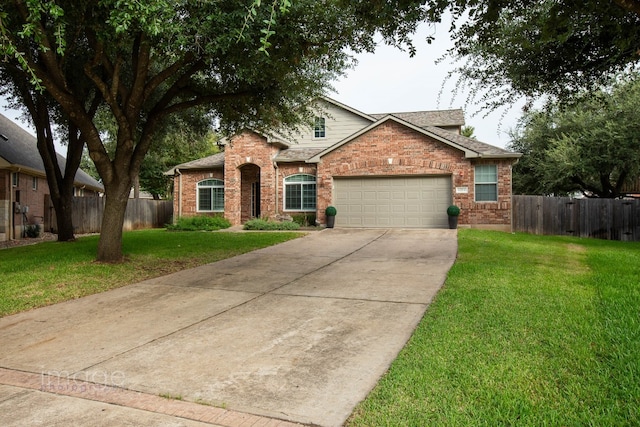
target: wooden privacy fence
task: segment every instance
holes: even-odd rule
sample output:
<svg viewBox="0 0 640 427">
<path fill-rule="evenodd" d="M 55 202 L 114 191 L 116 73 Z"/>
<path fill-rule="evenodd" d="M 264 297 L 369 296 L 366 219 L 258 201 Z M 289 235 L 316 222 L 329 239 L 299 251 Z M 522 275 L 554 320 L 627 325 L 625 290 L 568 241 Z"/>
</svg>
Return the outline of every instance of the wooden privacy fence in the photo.
<svg viewBox="0 0 640 427">
<path fill-rule="evenodd" d="M 123 228 L 124 231 L 149 228 L 161 228 L 171 221 L 173 210 L 173 201 L 144 199 L 130 199 L 127 206 Z M 95 233 L 100 232 L 105 200 L 103 197 L 75 197 L 73 203 L 73 218 L 74 232 L 78 234 Z M 51 206 L 50 210 L 51 214 L 49 222 L 45 218 L 45 229 L 56 231 L 56 225 L 55 212 Z"/>
<path fill-rule="evenodd" d="M 575 199 L 567 197 L 523 196 L 513 196 L 513 230 L 535 234 L 556 235 L 564 235 L 626 241 L 640 241 L 640 200 L 596 199 Z"/>
</svg>

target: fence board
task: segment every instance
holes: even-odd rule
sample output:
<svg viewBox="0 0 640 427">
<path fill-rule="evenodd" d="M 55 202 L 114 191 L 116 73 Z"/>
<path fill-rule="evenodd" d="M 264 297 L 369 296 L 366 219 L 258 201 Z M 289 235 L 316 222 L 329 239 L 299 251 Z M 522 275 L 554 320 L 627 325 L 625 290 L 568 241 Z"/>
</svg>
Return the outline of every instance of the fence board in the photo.
<svg viewBox="0 0 640 427">
<path fill-rule="evenodd" d="M 124 231 L 148 228 L 161 228 L 171 221 L 171 217 L 173 214 L 173 202 L 164 200 L 136 199 L 131 199 L 128 201 L 123 228 Z M 73 204 L 73 216 L 74 232 L 77 234 L 100 233 L 105 199 L 102 197 L 74 197 Z M 51 229 L 56 232 L 56 225 L 55 212 L 51 209 L 53 213 L 50 225 Z"/>
<path fill-rule="evenodd" d="M 521 196 L 513 196 L 513 230 L 534 234 L 557 235 L 563 235 L 626 241 L 640 241 L 640 200 L 586 199 L 575 199 L 564 197 Z"/>
</svg>

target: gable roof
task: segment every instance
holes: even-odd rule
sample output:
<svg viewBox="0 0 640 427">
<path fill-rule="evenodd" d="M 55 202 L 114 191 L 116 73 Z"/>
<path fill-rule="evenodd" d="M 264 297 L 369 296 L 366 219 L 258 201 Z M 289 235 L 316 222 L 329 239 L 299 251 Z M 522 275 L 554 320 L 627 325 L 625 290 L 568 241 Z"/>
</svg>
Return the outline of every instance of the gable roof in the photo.
<svg viewBox="0 0 640 427">
<path fill-rule="evenodd" d="M 475 140 L 434 126 L 429 126 L 421 127 L 393 115 L 388 115 L 376 122 L 334 145 L 323 150 L 316 155 L 306 161 L 309 163 L 314 163 L 319 162 L 321 157 L 348 143 L 367 132 L 389 121 L 395 122 L 410 128 L 417 132 L 437 140 L 451 147 L 455 148 L 464 152 L 466 158 L 517 158 L 521 157 L 521 153 L 516 153 Z"/>
<path fill-rule="evenodd" d="M 371 114 L 376 120 L 380 120 L 388 115 L 392 115 L 405 121 L 420 127 L 432 126 L 439 127 L 461 126 L 465 124 L 464 113 L 462 109 L 453 109 L 449 110 L 438 110 L 426 111 L 404 112 L 377 114 Z"/>
<path fill-rule="evenodd" d="M 224 167 L 224 152 L 220 152 L 210 156 L 198 159 L 180 164 L 163 173 L 166 175 L 175 175 L 176 171 L 183 170 L 197 170 L 216 169 Z"/>
<path fill-rule="evenodd" d="M 0 113 L 0 156 L 15 169 L 23 169 L 37 175 L 46 176 L 44 165 L 37 148 L 37 141 L 35 137 L 5 116 Z M 75 177 L 75 184 L 86 187 L 93 190 L 103 192 L 105 188 L 99 182 L 79 168 Z M 57 155 L 58 164 L 63 174 L 66 166 L 66 159 L 58 153 Z"/>
</svg>

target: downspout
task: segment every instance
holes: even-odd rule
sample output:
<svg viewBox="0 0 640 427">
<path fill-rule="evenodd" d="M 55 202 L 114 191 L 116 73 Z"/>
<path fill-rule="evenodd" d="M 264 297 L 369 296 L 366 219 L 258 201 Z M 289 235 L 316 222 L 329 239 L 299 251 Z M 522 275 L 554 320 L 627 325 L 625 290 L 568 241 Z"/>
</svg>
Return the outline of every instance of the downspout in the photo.
<svg viewBox="0 0 640 427">
<path fill-rule="evenodd" d="M 276 161 L 274 159 L 273 164 L 275 175 L 275 215 L 279 215 L 279 201 L 278 197 L 279 193 L 279 187 L 278 182 L 279 184 L 278 170 L 278 166 Z"/>
<path fill-rule="evenodd" d="M 179 219 L 182 215 L 182 194 L 183 188 L 182 175 L 179 170 L 180 169 L 176 168 L 175 171 L 179 178 L 178 202 L 178 217 Z M 174 223 L 176 223 L 177 219 L 174 214 Z"/>
<path fill-rule="evenodd" d="M 10 174 L 8 182 L 10 198 L 9 211 L 9 240 L 14 240 L 14 234 L 15 210 L 14 206 L 15 196 L 13 186 L 13 178 Z"/>
</svg>

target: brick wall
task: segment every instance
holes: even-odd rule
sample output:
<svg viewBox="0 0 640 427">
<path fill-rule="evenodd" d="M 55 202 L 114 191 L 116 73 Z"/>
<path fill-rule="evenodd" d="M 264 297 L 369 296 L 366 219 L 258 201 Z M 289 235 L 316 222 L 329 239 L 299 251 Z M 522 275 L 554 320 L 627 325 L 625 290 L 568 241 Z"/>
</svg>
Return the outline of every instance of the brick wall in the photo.
<svg viewBox="0 0 640 427">
<path fill-rule="evenodd" d="M 463 152 L 397 123 L 390 121 L 384 123 L 323 157 L 318 167 L 318 221 L 325 223 L 324 209 L 332 204 L 333 184 L 333 177 L 364 176 L 449 175 L 452 179 L 452 202 L 462 208 L 459 225 L 480 226 L 488 225 L 497 228 L 511 227 L 511 160 L 496 161 L 484 160 L 483 163 L 497 164 L 499 179 L 499 199 L 497 203 L 474 203 L 474 165 L 479 164 L 464 158 Z M 456 193 L 456 187 L 467 187 L 469 193 L 463 194 Z"/>
<path fill-rule="evenodd" d="M 250 184 L 241 186 L 243 169 L 246 175 L 251 174 L 259 176 L 260 188 L 260 215 L 264 217 L 272 217 L 277 213 L 275 186 L 276 170 L 273 164 L 273 159 L 278 151 L 277 147 L 267 143 L 266 138 L 252 132 L 246 132 L 233 138 L 225 150 L 225 164 L 224 168 L 225 184 L 225 216 L 232 224 L 237 225 L 248 219 L 251 209 L 249 205 Z"/>
<path fill-rule="evenodd" d="M 183 171 L 180 179 L 176 178 L 174 188 L 174 211 L 179 215 L 196 215 L 197 182 L 209 178 L 225 179 L 225 217 L 237 226 L 251 217 L 251 183 L 260 181 L 260 216 L 271 217 L 284 212 L 284 178 L 294 174 L 303 173 L 317 175 L 317 218 L 320 223 L 325 223 L 324 209 L 333 203 L 333 177 L 433 175 L 452 177 L 452 201 L 461 208 L 460 225 L 510 229 L 511 219 L 511 160 L 493 160 L 465 159 L 463 152 L 397 123 L 388 121 L 324 156 L 319 164 L 295 163 L 280 163 L 276 169 L 272 160 L 278 152 L 277 147 L 267 143 L 265 138 L 255 133 L 248 132 L 234 138 L 225 150 L 225 170 L 203 171 Z M 496 164 L 499 170 L 498 201 L 478 203 L 474 202 L 474 167 L 478 164 Z M 182 179 L 182 196 L 178 193 Z M 467 193 L 455 189 L 467 188 Z"/>
<path fill-rule="evenodd" d="M 206 171 L 191 171 L 189 170 L 181 171 L 179 175 L 174 178 L 174 195 L 173 199 L 174 207 L 174 220 L 181 216 L 193 216 L 206 213 L 197 213 L 197 183 L 203 180 L 210 179 L 219 179 L 224 180 L 224 171 L 221 169 Z M 180 187 L 182 187 L 182 195 L 180 195 Z M 217 213 L 209 213 L 214 216 Z"/>
</svg>

